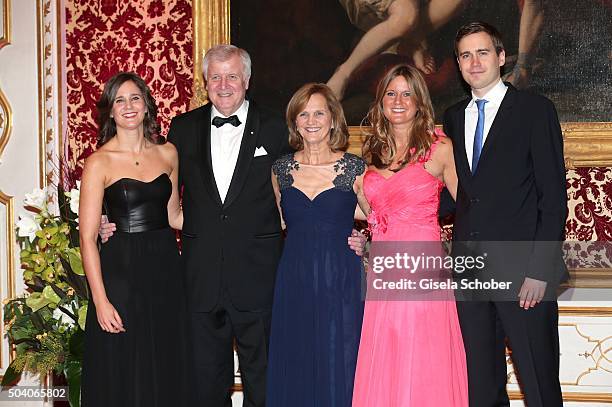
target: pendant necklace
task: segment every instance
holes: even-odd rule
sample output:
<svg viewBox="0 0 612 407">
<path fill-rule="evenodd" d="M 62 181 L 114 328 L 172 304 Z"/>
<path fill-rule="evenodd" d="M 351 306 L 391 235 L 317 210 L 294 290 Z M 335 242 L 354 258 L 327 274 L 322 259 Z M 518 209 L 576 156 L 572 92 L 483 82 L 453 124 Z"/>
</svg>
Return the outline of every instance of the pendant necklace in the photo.
<svg viewBox="0 0 612 407">
<path fill-rule="evenodd" d="M 135 165 L 138 166 L 140 165 L 139 159 L 137 158 L 135 158 Z M 142 152 L 138 153 L 138 154 L 142 153 L 146 147 L 146 142 L 145 140 L 145 145 L 143 146 L 143 150 L 140 151 Z"/>
</svg>

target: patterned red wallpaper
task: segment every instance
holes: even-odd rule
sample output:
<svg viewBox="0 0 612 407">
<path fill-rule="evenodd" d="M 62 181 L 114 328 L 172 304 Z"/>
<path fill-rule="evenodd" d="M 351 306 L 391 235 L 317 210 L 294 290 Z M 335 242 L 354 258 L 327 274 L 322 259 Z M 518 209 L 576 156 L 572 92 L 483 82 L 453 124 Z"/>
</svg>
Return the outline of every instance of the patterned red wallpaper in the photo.
<svg viewBox="0 0 612 407">
<path fill-rule="evenodd" d="M 568 204 L 569 214 L 566 226 L 566 239 L 584 241 L 589 240 L 612 241 L 612 168 L 602 167 L 587 167 L 567 171 Z"/>
<path fill-rule="evenodd" d="M 565 227 L 565 239 L 564 248 L 566 263 L 570 268 L 612 268 L 612 167 L 582 167 L 575 169 L 569 169 L 566 173 L 566 182 L 568 202 L 568 215 Z M 442 230 L 442 236 L 444 240 L 452 240 L 452 225 L 446 225 Z"/>
<path fill-rule="evenodd" d="M 148 83 L 158 104 L 159 112 L 158 117 L 162 126 L 162 134 L 165 135 L 171 118 L 187 110 L 192 93 L 192 13 L 191 0 L 65 0 L 66 31 L 67 133 L 70 147 L 68 159 L 74 171 L 72 179 L 79 179 L 84 158 L 94 151 L 96 141 L 95 104 L 107 79 L 121 71 L 135 71 Z"/>
<path fill-rule="evenodd" d="M 612 268 L 612 167 L 584 167 L 567 171 L 568 217 L 566 224 L 566 242 L 564 246 L 567 255 L 566 262 L 570 268 Z"/>
</svg>

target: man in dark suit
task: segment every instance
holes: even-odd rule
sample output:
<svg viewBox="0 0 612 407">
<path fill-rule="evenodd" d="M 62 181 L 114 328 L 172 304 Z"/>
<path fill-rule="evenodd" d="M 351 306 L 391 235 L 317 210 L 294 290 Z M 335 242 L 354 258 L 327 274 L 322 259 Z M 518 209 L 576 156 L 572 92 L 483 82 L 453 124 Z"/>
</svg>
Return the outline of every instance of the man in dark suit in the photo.
<svg viewBox="0 0 612 407">
<path fill-rule="evenodd" d="M 271 183 L 271 166 L 275 159 L 290 151 L 286 126 L 281 118 L 245 99 L 250 77 L 251 63 L 247 52 L 232 45 L 218 45 L 205 54 L 203 71 L 210 103 L 178 116 L 172 120 L 168 138 L 177 148 L 179 156 L 179 186 L 182 190 L 184 220 L 182 239 L 182 255 L 191 323 L 191 337 L 198 402 L 200 406 L 231 406 L 230 391 L 234 378 L 233 344 L 235 340 L 241 371 L 245 406 L 264 406 L 268 340 L 275 273 L 282 248 L 281 223 Z"/>
<path fill-rule="evenodd" d="M 559 377 L 558 311 L 555 292 L 566 272 L 560 249 L 567 212 L 562 136 L 556 111 L 552 102 L 541 96 L 519 91 L 500 80 L 500 68 L 505 62 L 505 51 L 498 31 L 487 23 L 475 22 L 461 27 L 456 36 L 455 51 L 462 76 L 471 89 L 472 97 L 449 108 L 444 116 L 444 131 L 453 139 L 456 168 L 459 180 L 453 236 L 456 247 L 480 248 L 490 252 L 486 274 L 498 279 L 508 277 L 517 284 L 512 300 L 498 292 L 489 292 L 484 296 L 458 298 L 457 306 L 467 357 L 470 407 L 509 406 L 506 390 L 505 336 L 511 349 L 515 369 L 528 407 L 553 407 L 562 405 Z"/>
</svg>

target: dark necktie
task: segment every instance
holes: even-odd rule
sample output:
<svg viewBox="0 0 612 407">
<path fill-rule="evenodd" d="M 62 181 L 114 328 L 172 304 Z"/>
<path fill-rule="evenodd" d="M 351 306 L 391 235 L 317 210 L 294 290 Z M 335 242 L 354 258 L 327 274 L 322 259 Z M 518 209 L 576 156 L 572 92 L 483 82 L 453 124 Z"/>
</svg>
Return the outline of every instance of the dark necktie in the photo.
<svg viewBox="0 0 612 407">
<path fill-rule="evenodd" d="M 478 118 L 474 138 L 473 151 L 472 164 L 471 169 L 473 175 L 476 171 L 482 150 L 484 134 L 485 112 L 484 107 L 487 100 L 482 99 L 474 101 L 477 105 L 478 109 Z"/>
<path fill-rule="evenodd" d="M 212 122 L 212 126 L 213 125 L 218 128 L 228 123 L 235 127 L 238 127 L 241 123 L 236 114 L 225 118 L 217 116 L 213 118 Z"/>
</svg>

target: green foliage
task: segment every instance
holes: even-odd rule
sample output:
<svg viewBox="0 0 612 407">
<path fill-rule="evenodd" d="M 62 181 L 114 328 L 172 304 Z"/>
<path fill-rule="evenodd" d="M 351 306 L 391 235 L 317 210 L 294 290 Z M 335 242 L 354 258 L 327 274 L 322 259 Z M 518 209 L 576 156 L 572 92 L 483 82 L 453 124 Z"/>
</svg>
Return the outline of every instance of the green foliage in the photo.
<svg viewBox="0 0 612 407">
<path fill-rule="evenodd" d="M 80 380 L 84 340 L 85 317 L 87 312 L 88 294 L 79 246 L 76 214 L 70 212 L 70 202 L 60 188 L 60 216 L 52 215 L 47 207 L 48 196 L 44 202 L 35 201 L 35 205 L 25 203 L 25 208 L 35 214 L 33 219 L 38 227 L 25 230 L 20 231 L 18 222 L 19 241 L 21 246 L 20 258 L 25 282 L 29 289 L 23 297 L 4 300 L 4 322 L 6 335 L 15 352 L 15 357 L 6 371 L 1 385 L 9 385 L 16 382 L 24 371 L 43 376 L 52 372 L 66 376 L 69 386 L 69 399 L 72 407 L 80 405 Z M 40 197 L 45 191 L 35 191 L 31 196 Z"/>
<path fill-rule="evenodd" d="M 2 379 L 1 384 L 3 387 L 12 385 L 16 383 L 20 377 L 20 372 L 17 372 L 14 367 L 15 362 L 14 362 L 9 365 L 9 366 L 5 371 L 5 372 Z"/>
</svg>

